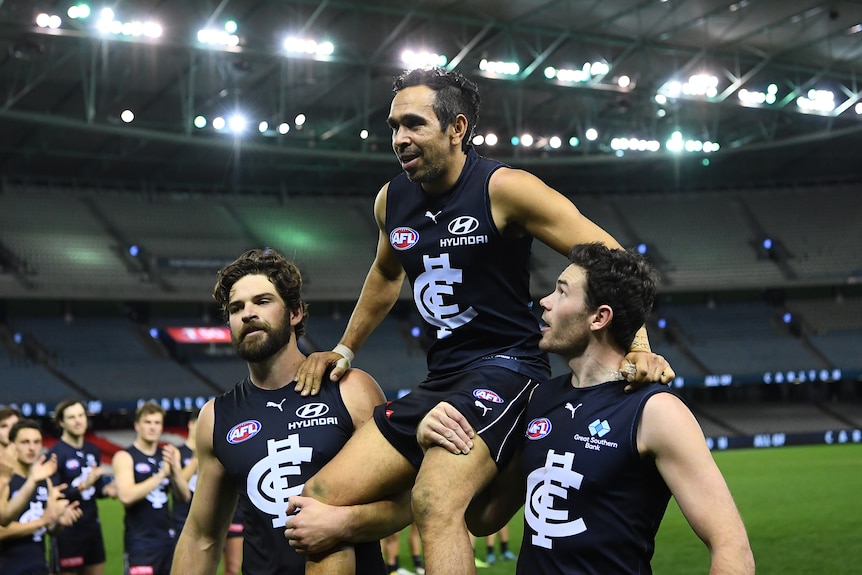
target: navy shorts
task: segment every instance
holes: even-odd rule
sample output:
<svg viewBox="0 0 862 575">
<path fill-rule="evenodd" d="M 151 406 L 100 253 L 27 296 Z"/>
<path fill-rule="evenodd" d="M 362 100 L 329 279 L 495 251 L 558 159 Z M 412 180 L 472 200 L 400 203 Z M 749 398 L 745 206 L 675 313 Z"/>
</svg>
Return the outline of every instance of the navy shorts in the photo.
<svg viewBox="0 0 862 575">
<path fill-rule="evenodd" d="M 87 566 L 105 563 L 106 555 L 100 522 L 95 521 L 89 521 L 85 523 L 76 523 L 66 528 L 57 535 L 51 538 L 51 562 L 52 572 L 62 572 L 75 571 Z"/>
<path fill-rule="evenodd" d="M 535 379 L 514 371 L 494 365 L 483 365 L 478 367 L 426 381 L 403 397 L 376 407 L 374 411 L 374 421 L 385 438 L 418 469 L 423 459 L 423 452 L 416 439 L 417 426 L 427 413 L 441 401 L 447 401 L 462 413 L 489 448 L 492 457 L 499 468 L 504 467 L 512 457 L 522 437 L 523 419 L 530 393 L 539 382 Z"/>
<path fill-rule="evenodd" d="M 125 552 L 124 556 L 125 568 L 124 575 L 170 575 L 175 545 L 175 541 L 171 540 L 163 546 L 158 548 L 142 549 L 137 549 Z"/>
</svg>

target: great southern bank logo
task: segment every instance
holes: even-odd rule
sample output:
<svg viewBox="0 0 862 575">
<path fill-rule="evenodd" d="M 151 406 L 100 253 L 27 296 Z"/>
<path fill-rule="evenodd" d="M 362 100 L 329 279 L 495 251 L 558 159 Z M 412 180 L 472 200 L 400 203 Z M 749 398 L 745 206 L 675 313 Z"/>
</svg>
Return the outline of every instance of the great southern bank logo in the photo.
<svg viewBox="0 0 862 575">
<path fill-rule="evenodd" d="M 401 251 L 406 250 L 414 246 L 419 241 L 419 234 L 411 228 L 407 227 L 399 227 L 394 229 L 390 234 L 390 242 L 394 249 Z"/>
<path fill-rule="evenodd" d="M 591 436 L 597 436 L 601 438 L 605 435 L 610 432 L 611 428 L 607 420 L 597 419 L 589 425 L 589 429 Z"/>
<path fill-rule="evenodd" d="M 231 444 L 239 444 L 251 438 L 261 431 L 262 426 L 260 422 L 256 420 L 249 420 L 238 424 L 231 428 L 227 434 L 226 439 Z"/>
</svg>

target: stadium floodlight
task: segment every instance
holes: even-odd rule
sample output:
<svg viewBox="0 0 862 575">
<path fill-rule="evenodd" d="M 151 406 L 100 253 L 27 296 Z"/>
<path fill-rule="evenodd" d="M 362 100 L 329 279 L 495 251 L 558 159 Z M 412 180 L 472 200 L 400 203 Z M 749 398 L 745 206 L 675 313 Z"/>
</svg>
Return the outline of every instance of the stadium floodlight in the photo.
<svg viewBox="0 0 862 575">
<path fill-rule="evenodd" d="M 552 136 L 549 140 L 549 146 L 553 149 L 558 149 L 562 146 L 562 141 L 560 137 L 558 136 Z"/>
<path fill-rule="evenodd" d="M 449 59 L 444 55 L 426 51 L 417 52 L 409 49 L 402 51 L 401 58 L 402 62 L 406 64 L 408 68 L 422 68 L 436 66 L 445 66 Z"/>
<path fill-rule="evenodd" d="M 41 28 L 45 28 L 56 29 L 60 27 L 62 23 L 60 16 L 53 14 L 41 13 L 36 16 L 35 23 Z"/>
<path fill-rule="evenodd" d="M 512 136 L 510 139 L 510 141 L 511 145 L 515 147 L 519 145 L 520 143 L 520 138 L 517 136 Z"/>
<path fill-rule="evenodd" d="M 288 133 L 290 129 L 290 125 L 285 122 L 283 122 L 278 126 L 277 130 L 279 134 L 283 135 Z"/>
<path fill-rule="evenodd" d="M 225 128 L 226 124 L 226 122 L 224 118 L 219 116 L 213 119 L 212 124 L 213 128 L 217 130 L 221 130 Z"/>
<path fill-rule="evenodd" d="M 823 89 L 810 89 L 805 96 L 800 96 L 796 101 L 798 107 L 802 112 L 809 113 L 827 114 L 836 108 L 834 93 L 832 91 Z"/>
<path fill-rule="evenodd" d="M 490 146 L 494 146 L 498 143 L 498 138 L 496 134 L 492 133 L 489 133 L 485 135 L 485 144 L 489 145 Z"/>
<path fill-rule="evenodd" d="M 269 125 L 267 121 L 260 121 L 258 125 L 258 130 L 261 134 L 265 133 L 268 129 Z"/>
<path fill-rule="evenodd" d="M 294 122 L 297 127 L 300 128 L 306 123 L 307 119 L 305 114 L 299 113 L 295 118 Z"/>
<path fill-rule="evenodd" d="M 204 128 L 207 124 L 207 120 L 204 116 L 200 115 L 199 115 L 194 118 L 193 123 L 193 124 L 196 128 L 200 129 Z"/>
<path fill-rule="evenodd" d="M 588 128 L 585 132 L 585 136 L 589 141 L 593 141 L 597 140 L 598 136 L 598 131 L 594 128 Z"/>
<path fill-rule="evenodd" d="M 85 19 L 89 17 L 91 13 L 91 10 L 88 4 L 80 3 L 82 4 L 73 5 L 68 8 L 67 14 L 70 19 Z"/>
<path fill-rule="evenodd" d="M 489 74 L 503 76 L 516 76 L 520 71 L 519 63 L 507 61 L 493 61 L 483 58 L 478 65 L 480 71 L 485 72 Z"/>
<path fill-rule="evenodd" d="M 569 138 L 569 143 L 570 147 L 578 147 L 580 143 L 579 137 L 573 136 Z"/>
<path fill-rule="evenodd" d="M 369 131 L 366 129 L 362 129 L 359 135 L 362 140 L 366 140 L 369 136 Z"/>
<path fill-rule="evenodd" d="M 127 109 L 121 112 L 120 117 L 123 122 L 127 123 L 131 123 L 134 119 L 134 114 L 131 110 Z"/>
<path fill-rule="evenodd" d="M 478 134 L 473 137 L 472 141 L 471 141 L 474 146 L 480 146 L 484 144 L 485 139 L 483 135 L 479 134 Z"/>
<path fill-rule="evenodd" d="M 334 53 L 334 44 L 328 41 L 320 42 L 312 39 L 300 38 L 289 36 L 283 40 L 283 47 L 286 52 L 290 54 L 295 54 L 317 56 L 328 56 Z"/>
<path fill-rule="evenodd" d="M 228 121 L 228 125 L 231 131 L 236 134 L 240 134 L 244 133 L 247 127 L 247 121 L 245 117 L 240 114 L 235 114 L 230 117 Z"/>
<path fill-rule="evenodd" d="M 524 147 L 529 147 L 533 145 L 534 139 L 532 135 L 524 133 L 520 138 L 520 144 Z"/>
</svg>

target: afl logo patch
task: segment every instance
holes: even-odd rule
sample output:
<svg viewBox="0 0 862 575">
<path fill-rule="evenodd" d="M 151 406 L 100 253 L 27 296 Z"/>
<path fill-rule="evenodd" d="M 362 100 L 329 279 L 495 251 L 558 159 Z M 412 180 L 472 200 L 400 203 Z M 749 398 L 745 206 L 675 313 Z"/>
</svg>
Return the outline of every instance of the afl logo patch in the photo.
<svg viewBox="0 0 862 575">
<path fill-rule="evenodd" d="M 143 474 L 150 473 L 152 468 L 148 463 L 142 462 L 138 462 L 140 463 L 135 464 L 134 468 L 136 472 Z"/>
<path fill-rule="evenodd" d="M 550 432 L 552 428 L 552 425 L 550 420 L 546 418 L 539 418 L 531 421 L 527 428 L 526 436 L 532 440 L 538 440 L 547 436 Z"/>
<path fill-rule="evenodd" d="M 492 391 L 487 389 L 478 389 L 474 390 L 473 394 L 476 398 L 494 403 L 499 404 L 503 403 L 503 399 L 499 395 Z"/>
<path fill-rule="evenodd" d="M 406 250 L 414 246 L 419 241 L 419 234 L 411 228 L 407 227 L 400 227 L 394 229 L 390 234 L 390 242 L 394 249 L 401 251 Z"/>
<path fill-rule="evenodd" d="M 301 418 L 312 418 L 321 417 L 329 412 L 329 407 L 324 403 L 312 403 L 299 407 L 296 412 L 296 415 Z"/>
<path fill-rule="evenodd" d="M 238 424 L 231 428 L 227 434 L 226 439 L 231 444 L 239 444 L 251 438 L 261 431 L 262 426 L 260 422 L 256 420 L 249 420 Z"/>
<path fill-rule="evenodd" d="M 71 459 L 67 460 L 65 465 L 66 469 L 71 470 L 76 470 L 80 467 L 80 463 L 78 460 L 74 459 Z"/>
<path fill-rule="evenodd" d="M 470 216 L 459 216 L 451 221 L 448 226 L 448 231 L 453 234 L 458 235 L 464 235 L 473 232 L 478 228 L 479 224 L 478 220 L 474 217 Z"/>
</svg>

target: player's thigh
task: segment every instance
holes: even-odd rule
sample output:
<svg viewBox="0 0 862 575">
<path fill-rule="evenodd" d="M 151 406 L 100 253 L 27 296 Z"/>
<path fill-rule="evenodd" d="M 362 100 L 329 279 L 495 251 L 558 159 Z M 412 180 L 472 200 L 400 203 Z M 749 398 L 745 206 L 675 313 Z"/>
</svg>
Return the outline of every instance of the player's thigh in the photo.
<svg viewBox="0 0 862 575">
<path fill-rule="evenodd" d="M 377 501 L 390 495 L 406 491 L 412 486 L 416 473 L 415 469 L 404 456 L 399 453 L 380 432 L 373 420 L 369 420 L 354 434 L 337 455 L 306 483 L 303 493 L 331 505 L 350 505 Z"/>
<path fill-rule="evenodd" d="M 497 467 L 485 443 L 480 436 L 475 436 L 473 449 L 467 454 L 454 454 L 440 447 L 434 447 L 428 450 L 418 473 L 412 493 L 412 501 L 414 513 L 419 514 L 430 512 L 436 507 L 459 511 L 463 514 L 473 497 L 488 485 L 497 473 Z"/>
</svg>

